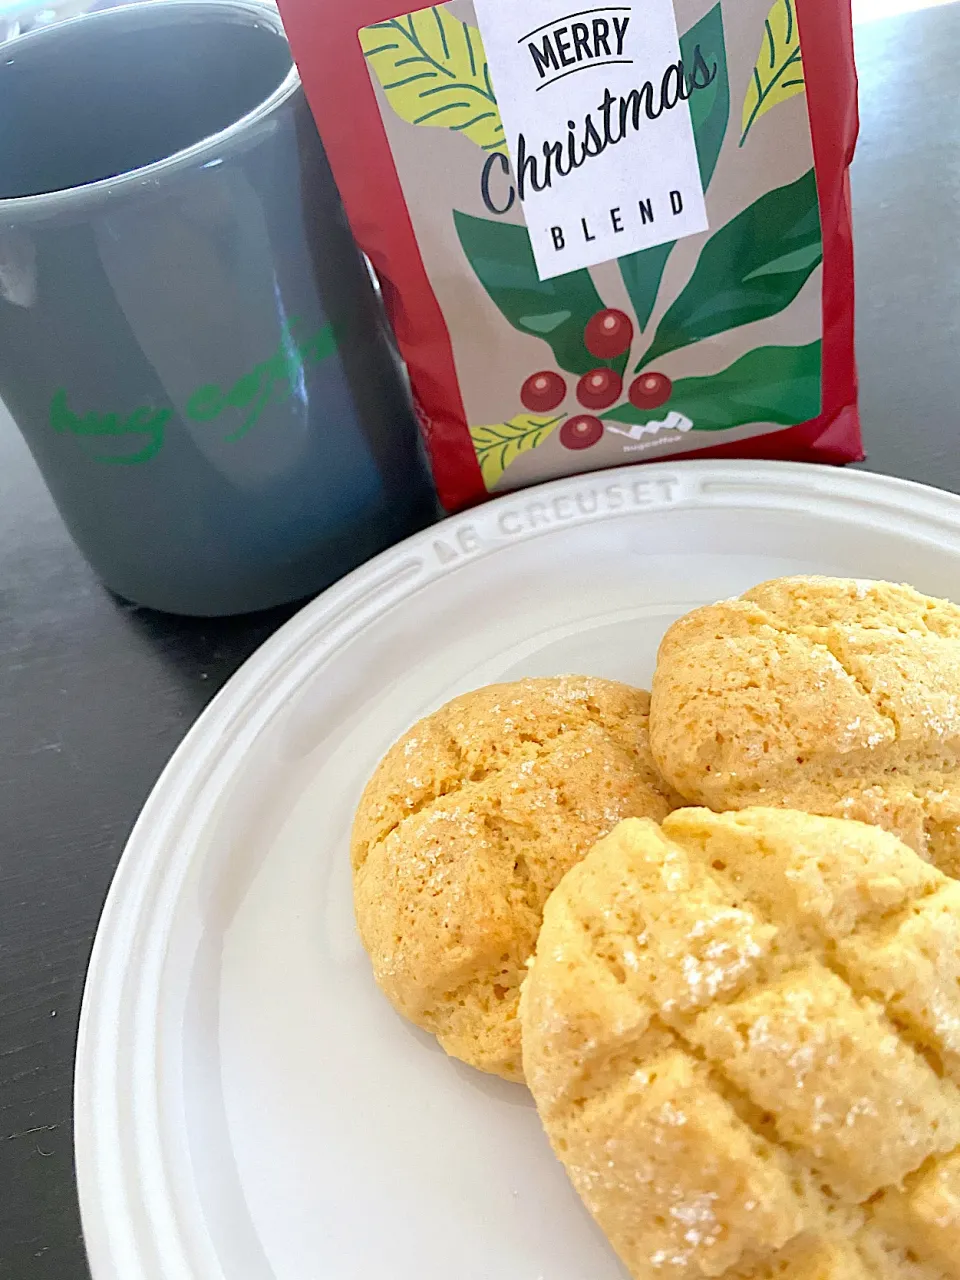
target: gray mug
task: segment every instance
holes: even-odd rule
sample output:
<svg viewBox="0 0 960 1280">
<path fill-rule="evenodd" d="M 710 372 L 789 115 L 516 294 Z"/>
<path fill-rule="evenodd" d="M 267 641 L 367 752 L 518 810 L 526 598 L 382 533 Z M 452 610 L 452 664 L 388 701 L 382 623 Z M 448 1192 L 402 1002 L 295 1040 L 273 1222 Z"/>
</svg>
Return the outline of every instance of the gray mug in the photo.
<svg viewBox="0 0 960 1280">
<path fill-rule="evenodd" d="M 156 0 L 74 19 L 16 39 L 0 49 L 0 397 L 10 409 L 77 544 L 107 585 L 123 598 L 159 609 L 203 616 L 244 612 L 313 594 L 359 562 L 432 519 L 435 502 L 415 423 L 378 299 L 352 239 L 275 9 L 245 0 Z"/>
</svg>

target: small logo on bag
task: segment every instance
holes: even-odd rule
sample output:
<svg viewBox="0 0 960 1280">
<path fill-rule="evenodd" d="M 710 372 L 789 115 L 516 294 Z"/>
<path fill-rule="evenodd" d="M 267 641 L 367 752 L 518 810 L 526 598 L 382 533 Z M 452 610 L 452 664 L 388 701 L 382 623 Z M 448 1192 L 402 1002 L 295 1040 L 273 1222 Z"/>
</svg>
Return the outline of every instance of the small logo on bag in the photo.
<svg viewBox="0 0 960 1280">
<path fill-rule="evenodd" d="M 634 60 L 627 54 L 625 43 L 632 12 L 631 6 L 615 6 L 607 9 L 593 8 L 573 13 L 529 32 L 517 42 L 526 45 L 537 80 L 538 92 L 569 76 L 596 66 L 632 65 Z"/>
</svg>

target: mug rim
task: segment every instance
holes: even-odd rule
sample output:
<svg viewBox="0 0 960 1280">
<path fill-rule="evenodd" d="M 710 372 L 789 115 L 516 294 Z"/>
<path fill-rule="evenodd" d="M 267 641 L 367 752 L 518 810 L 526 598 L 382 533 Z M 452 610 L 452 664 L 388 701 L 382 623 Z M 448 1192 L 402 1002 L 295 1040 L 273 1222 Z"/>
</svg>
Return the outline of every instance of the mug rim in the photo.
<svg viewBox="0 0 960 1280">
<path fill-rule="evenodd" d="M 301 87 L 300 75 L 291 51 L 291 66 L 278 85 L 252 109 L 223 128 L 169 155 L 113 176 L 73 186 L 26 196 L 0 197 L 0 222 L 32 216 L 41 217 L 74 210 L 79 206 L 109 200 L 121 195 L 142 194 L 158 189 L 161 180 L 192 167 L 203 158 L 220 159 L 220 151 L 232 142 L 236 143 L 253 127 L 262 125 L 294 96 Z M 28 32 L 0 46 L 0 58 L 9 63 L 9 52 L 21 49 L 27 44 L 56 39 L 65 31 L 83 26 L 114 25 L 136 27 L 143 14 L 181 13 L 191 10 L 197 13 L 221 15 L 230 10 L 265 20 L 289 45 L 278 8 L 264 0 L 141 0 L 115 8 L 86 13 Z"/>
</svg>

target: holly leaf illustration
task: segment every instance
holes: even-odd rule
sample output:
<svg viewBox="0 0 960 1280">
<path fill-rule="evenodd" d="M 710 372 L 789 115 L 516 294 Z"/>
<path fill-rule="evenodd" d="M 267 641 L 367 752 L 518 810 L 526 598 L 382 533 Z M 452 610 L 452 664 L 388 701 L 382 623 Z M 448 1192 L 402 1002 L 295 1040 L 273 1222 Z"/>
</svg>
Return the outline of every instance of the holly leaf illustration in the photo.
<svg viewBox="0 0 960 1280">
<path fill-rule="evenodd" d="M 706 242 L 689 283 L 665 314 L 650 347 L 637 368 L 644 368 L 658 357 L 726 331 L 776 315 L 794 300 L 822 259 L 822 239 L 816 178 L 813 168 L 795 182 L 767 193 L 718 231 Z"/>
<path fill-rule="evenodd" d="M 692 68 L 698 50 L 708 68 L 717 67 L 717 75 L 706 89 L 693 91 L 689 101 L 704 193 L 709 189 L 729 122 L 730 91 L 722 13 L 720 2 L 681 37 L 681 53 L 685 67 Z M 646 327 L 654 308 L 665 268 L 676 241 L 647 249 L 619 259 L 620 270 L 634 309 L 641 333 Z"/>
<path fill-rule="evenodd" d="M 644 425 L 664 418 L 671 412 L 682 414 L 692 422 L 694 431 L 718 431 L 760 423 L 792 426 L 812 420 L 820 414 L 822 405 L 822 343 L 818 341 L 801 347 L 766 347 L 753 350 L 725 370 L 716 375 L 678 380 L 667 404 L 655 410 L 643 410 L 627 404 L 602 414 L 606 421 Z"/>
<path fill-rule="evenodd" d="M 490 491 L 506 470 L 520 455 L 537 447 L 545 441 L 563 420 L 563 416 L 549 417 L 522 414 L 509 421 L 492 426 L 476 427 L 471 428 L 471 435 L 486 487 Z"/>
<path fill-rule="evenodd" d="M 538 276 L 527 229 L 523 226 L 493 221 L 454 211 L 456 229 L 466 257 L 486 292 L 508 322 L 520 332 L 541 338 L 550 344 L 559 368 L 581 376 L 603 364 L 622 374 L 628 355 L 607 361 L 598 360 L 590 354 L 584 343 L 584 330 L 589 320 L 605 307 L 588 271 L 582 270 L 544 281 Z"/>
<path fill-rule="evenodd" d="M 505 136 L 479 29 L 451 15 L 441 4 L 407 16 L 376 23 L 360 29 L 359 37 L 365 58 L 397 116 L 410 124 L 444 128 L 466 136 L 486 152 L 506 152 Z"/>
<path fill-rule="evenodd" d="M 805 91 L 805 80 L 799 32 L 795 9 L 795 0 L 776 0 L 766 20 L 763 41 L 744 104 L 741 142 L 743 146 L 755 122 L 774 107 Z"/>
</svg>

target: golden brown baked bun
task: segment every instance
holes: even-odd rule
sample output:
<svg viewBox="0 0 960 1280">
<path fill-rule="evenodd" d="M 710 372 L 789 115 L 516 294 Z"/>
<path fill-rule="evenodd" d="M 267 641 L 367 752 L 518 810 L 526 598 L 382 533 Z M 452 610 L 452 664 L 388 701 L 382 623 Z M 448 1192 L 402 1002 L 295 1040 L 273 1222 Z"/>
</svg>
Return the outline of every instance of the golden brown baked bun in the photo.
<svg viewBox="0 0 960 1280">
<path fill-rule="evenodd" d="M 694 611 L 671 627 L 662 643 L 652 692 L 650 745 L 664 777 L 689 801 L 722 812 L 760 804 L 861 820 L 890 830 L 949 874 L 960 874 L 960 608 L 950 602 L 927 598 L 908 586 L 798 576 L 766 583 L 735 599 Z"/>
<path fill-rule="evenodd" d="M 801 1280 L 912 1280 L 960 1275 L 960 884 L 943 876 L 887 832 L 862 824 L 767 808 L 722 815 L 688 808 L 662 822 L 626 820 L 570 871 L 550 898 L 521 1004 L 525 1074 L 551 1142 L 585 1202 L 636 1280 L 693 1280 L 717 1276 Z"/>
<path fill-rule="evenodd" d="M 565 676 L 494 686 L 459 697 L 411 729 L 387 754 L 368 785 L 356 815 L 352 845 L 356 917 L 377 981 L 400 1012 L 434 1035 L 449 1054 L 483 1070 L 522 1081 L 517 1009 L 519 986 L 539 930 L 543 904 L 562 877 L 597 840 L 627 816 L 665 817 L 672 804 L 653 766 L 648 745 L 648 694 L 614 682 Z"/>
</svg>

